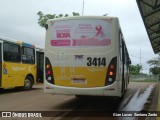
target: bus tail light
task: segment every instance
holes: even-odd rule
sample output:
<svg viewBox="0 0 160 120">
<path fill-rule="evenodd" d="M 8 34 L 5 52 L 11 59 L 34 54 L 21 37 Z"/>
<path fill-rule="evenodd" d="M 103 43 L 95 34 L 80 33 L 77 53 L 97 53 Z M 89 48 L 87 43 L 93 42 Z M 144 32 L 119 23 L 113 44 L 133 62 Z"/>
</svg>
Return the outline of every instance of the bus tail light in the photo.
<svg viewBox="0 0 160 120">
<path fill-rule="evenodd" d="M 112 58 L 112 59 L 108 67 L 106 78 L 105 85 L 109 85 L 114 83 L 116 78 L 117 62 L 117 57 L 116 57 Z"/>
<path fill-rule="evenodd" d="M 54 75 L 52 70 L 52 66 L 48 58 L 46 56 L 45 61 L 45 67 L 46 79 L 49 83 L 54 84 Z"/>
<path fill-rule="evenodd" d="M 51 71 L 49 69 L 47 72 L 47 75 L 51 75 Z"/>
</svg>

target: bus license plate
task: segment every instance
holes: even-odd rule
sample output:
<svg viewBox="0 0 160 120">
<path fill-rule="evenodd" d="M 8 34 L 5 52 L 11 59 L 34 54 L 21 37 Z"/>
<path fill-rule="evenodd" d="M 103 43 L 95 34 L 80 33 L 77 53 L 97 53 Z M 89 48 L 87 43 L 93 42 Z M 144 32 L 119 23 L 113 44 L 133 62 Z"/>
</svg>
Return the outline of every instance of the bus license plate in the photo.
<svg viewBox="0 0 160 120">
<path fill-rule="evenodd" d="M 73 84 L 86 84 L 86 80 L 83 78 L 73 78 L 72 81 Z"/>
</svg>

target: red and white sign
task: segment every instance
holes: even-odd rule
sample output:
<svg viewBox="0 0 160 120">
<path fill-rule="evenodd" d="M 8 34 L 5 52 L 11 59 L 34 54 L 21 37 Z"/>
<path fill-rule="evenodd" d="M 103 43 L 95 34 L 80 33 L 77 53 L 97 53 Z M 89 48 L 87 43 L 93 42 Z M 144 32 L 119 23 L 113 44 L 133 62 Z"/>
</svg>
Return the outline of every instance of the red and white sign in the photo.
<svg viewBox="0 0 160 120">
<path fill-rule="evenodd" d="M 97 19 L 95 20 L 76 20 L 60 21 L 54 22 L 53 27 L 53 32 L 52 38 L 50 42 L 51 46 L 74 46 L 72 47 L 79 46 L 108 46 L 111 44 L 111 40 L 112 32 L 111 34 L 112 28 L 112 21 L 102 20 Z"/>
</svg>

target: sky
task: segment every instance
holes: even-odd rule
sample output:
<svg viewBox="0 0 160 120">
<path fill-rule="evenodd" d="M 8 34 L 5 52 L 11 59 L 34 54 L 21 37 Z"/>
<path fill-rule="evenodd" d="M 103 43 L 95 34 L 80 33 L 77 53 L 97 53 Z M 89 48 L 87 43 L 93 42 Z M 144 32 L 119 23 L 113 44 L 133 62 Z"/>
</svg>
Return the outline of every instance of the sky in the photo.
<svg viewBox="0 0 160 120">
<path fill-rule="evenodd" d="M 74 12 L 78 12 L 82 15 L 83 0 L 0 0 L 0 36 L 6 37 L 38 45 L 44 47 L 45 41 L 45 29 L 38 25 L 38 20 L 39 16 L 37 15 L 38 11 L 42 11 L 45 14 L 67 14 L 71 15 L 73 11 Z M 149 72 L 149 66 L 146 62 L 151 59 L 155 58 L 158 55 L 155 55 L 152 48 L 146 31 L 137 5 L 136 0 L 84 0 L 84 10 L 83 15 L 90 15 L 101 16 L 105 14 L 108 16 L 119 17 L 120 24 L 123 34 L 128 50 L 133 65 L 140 64 L 142 65 L 144 74 Z"/>
</svg>

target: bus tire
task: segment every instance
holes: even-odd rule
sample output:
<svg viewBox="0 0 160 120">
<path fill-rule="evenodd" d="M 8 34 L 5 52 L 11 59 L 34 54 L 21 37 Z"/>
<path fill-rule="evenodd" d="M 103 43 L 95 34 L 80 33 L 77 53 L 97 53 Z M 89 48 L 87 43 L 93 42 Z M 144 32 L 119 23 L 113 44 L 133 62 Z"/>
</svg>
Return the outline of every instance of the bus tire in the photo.
<svg viewBox="0 0 160 120">
<path fill-rule="evenodd" d="M 27 76 L 24 81 L 24 90 L 28 90 L 32 89 L 33 83 L 33 78 L 31 76 Z"/>
</svg>

